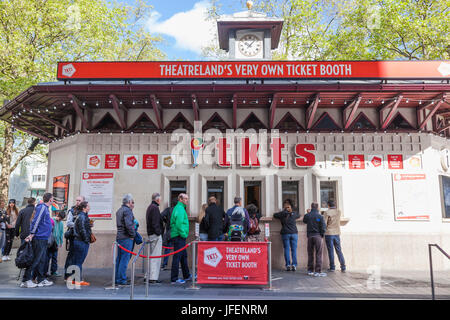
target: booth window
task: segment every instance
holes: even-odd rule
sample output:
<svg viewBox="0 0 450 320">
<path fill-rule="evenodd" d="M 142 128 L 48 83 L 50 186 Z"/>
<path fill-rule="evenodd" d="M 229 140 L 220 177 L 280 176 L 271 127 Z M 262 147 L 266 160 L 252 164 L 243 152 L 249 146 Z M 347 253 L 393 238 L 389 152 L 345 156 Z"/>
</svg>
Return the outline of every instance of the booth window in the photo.
<svg viewBox="0 0 450 320">
<path fill-rule="evenodd" d="M 331 200 L 335 201 L 335 202 L 338 207 L 337 195 L 338 197 L 337 190 L 337 181 L 320 181 L 320 207 L 323 209 L 328 208 L 328 201 Z"/>
<path fill-rule="evenodd" d="M 299 194 L 298 185 L 299 187 L 298 181 L 282 181 L 282 205 L 286 199 L 290 199 L 292 201 L 293 205 L 293 210 L 299 210 Z"/>
<path fill-rule="evenodd" d="M 443 218 L 450 219 L 450 177 L 446 176 L 441 176 L 442 187 L 443 201 Z"/>
<path fill-rule="evenodd" d="M 187 193 L 187 181 L 183 180 L 179 181 L 170 181 L 170 198 L 171 202 L 174 200 L 178 199 L 178 195 L 182 193 Z"/>
<path fill-rule="evenodd" d="M 224 204 L 224 181 L 207 181 L 207 199 L 212 196 L 214 196 L 217 200 L 217 205 L 223 208 Z"/>
<path fill-rule="evenodd" d="M 250 205 L 248 204 L 253 204 L 257 207 L 259 212 L 261 212 L 261 181 L 244 181 L 244 190 L 245 192 L 244 196 L 244 200 L 245 206 Z"/>
</svg>

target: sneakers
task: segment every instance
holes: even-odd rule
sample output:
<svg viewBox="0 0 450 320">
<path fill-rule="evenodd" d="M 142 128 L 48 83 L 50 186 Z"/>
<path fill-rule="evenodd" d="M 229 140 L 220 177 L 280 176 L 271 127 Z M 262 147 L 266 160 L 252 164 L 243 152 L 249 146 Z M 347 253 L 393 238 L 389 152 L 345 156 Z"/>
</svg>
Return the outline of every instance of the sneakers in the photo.
<svg viewBox="0 0 450 320">
<path fill-rule="evenodd" d="M 335 269 L 331 269 L 331 268 L 326 271 L 330 272 L 335 272 Z"/>
<path fill-rule="evenodd" d="M 34 281 L 29 280 L 25 282 L 22 282 L 20 286 L 22 288 L 34 288 L 38 286 L 38 285 L 33 282 Z"/>
<path fill-rule="evenodd" d="M 307 275 L 308 274 L 310 276 L 314 276 L 315 273 L 311 271 L 308 271 Z"/>
<path fill-rule="evenodd" d="M 150 285 L 151 284 L 154 284 L 161 283 L 161 280 L 149 280 Z"/>
<path fill-rule="evenodd" d="M 184 284 L 187 282 L 185 280 L 181 279 L 177 279 L 176 281 L 172 281 L 171 284 Z"/>
<path fill-rule="evenodd" d="M 292 265 L 291 267 L 291 271 L 294 271 L 295 273 L 296 269 L 296 266 Z"/>
<path fill-rule="evenodd" d="M 51 272 L 51 276 L 56 277 L 61 277 L 61 274 L 57 272 L 53 272 L 52 274 Z"/>
<path fill-rule="evenodd" d="M 46 279 L 45 279 L 36 285 L 39 287 L 49 286 L 53 285 L 53 282 Z"/>
<path fill-rule="evenodd" d="M 346 269 L 341 269 L 341 271 L 342 273 L 346 273 Z"/>
<path fill-rule="evenodd" d="M 286 271 L 291 271 L 291 266 L 286 266 Z"/>
<path fill-rule="evenodd" d="M 3 256 L 2 259 L 2 261 L 8 261 L 7 256 Z"/>
<path fill-rule="evenodd" d="M 327 275 L 327 274 L 322 272 L 320 273 L 316 273 L 318 272 L 314 273 L 314 277 L 326 277 Z"/>
</svg>

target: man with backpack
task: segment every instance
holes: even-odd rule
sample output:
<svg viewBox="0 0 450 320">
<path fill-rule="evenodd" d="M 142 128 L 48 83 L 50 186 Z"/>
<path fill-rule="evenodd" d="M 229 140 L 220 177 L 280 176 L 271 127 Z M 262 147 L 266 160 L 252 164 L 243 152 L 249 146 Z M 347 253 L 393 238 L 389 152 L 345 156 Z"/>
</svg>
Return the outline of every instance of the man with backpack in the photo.
<svg viewBox="0 0 450 320">
<path fill-rule="evenodd" d="M 227 237 L 227 241 L 244 241 L 248 230 L 249 222 L 249 215 L 246 209 L 242 207 L 242 197 L 234 197 L 234 206 L 228 210 L 226 215 Z"/>
<path fill-rule="evenodd" d="M 80 195 L 76 197 L 76 203 L 72 208 L 68 210 L 67 219 L 67 230 L 65 234 L 66 242 L 66 250 L 68 251 L 65 263 L 64 270 L 64 279 L 66 280 L 71 275 L 67 273 L 67 268 L 75 263 L 73 263 L 74 253 L 74 247 L 73 243 L 74 239 L 74 235 L 73 231 L 74 223 L 77 213 L 76 209 L 80 204 L 81 202 L 85 201 L 85 197 Z"/>
<path fill-rule="evenodd" d="M 208 206 L 206 209 L 205 219 L 207 219 L 208 231 L 208 241 L 223 241 L 223 233 L 225 221 L 225 213 L 222 208 L 217 206 L 217 199 L 212 195 L 208 200 Z"/>
<path fill-rule="evenodd" d="M 53 282 L 46 280 L 44 274 L 45 260 L 47 257 L 47 252 L 48 240 L 52 231 L 52 221 L 50 215 L 50 208 L 53 202 L 53 195 L 50 193 L 45 193 L 43 197 L 43 202 L 36 206 L 35 213 L 31 223 L 30 234 L 25 240 L 27 242 L 32 241 L 33 253 L 33 261 L 30 267 L 26 268 L 21 287 L 31 288 L 38 287 L 49 286 L 53 285 Z M 33 283 L 31 279 L 33 272 L 37 279 L 37 284 Z"/>
</svg>

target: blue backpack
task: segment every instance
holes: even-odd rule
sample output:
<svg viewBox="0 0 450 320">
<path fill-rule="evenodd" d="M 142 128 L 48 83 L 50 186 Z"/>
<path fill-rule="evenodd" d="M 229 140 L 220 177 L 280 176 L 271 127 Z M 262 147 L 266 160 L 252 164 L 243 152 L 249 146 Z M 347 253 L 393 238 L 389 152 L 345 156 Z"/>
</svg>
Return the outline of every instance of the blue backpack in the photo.
<svg viewBox="0 0 450 320">
<path fill-rule="evenodd" d="M 241 207 L 237 207 L 233 212 L 231 215 L 230 220 L 230 225 L 227 234 L 227 240 L 230 241 L 244 241 L 245 237 L 244 228 L 245 213 Z"/>
</svg>

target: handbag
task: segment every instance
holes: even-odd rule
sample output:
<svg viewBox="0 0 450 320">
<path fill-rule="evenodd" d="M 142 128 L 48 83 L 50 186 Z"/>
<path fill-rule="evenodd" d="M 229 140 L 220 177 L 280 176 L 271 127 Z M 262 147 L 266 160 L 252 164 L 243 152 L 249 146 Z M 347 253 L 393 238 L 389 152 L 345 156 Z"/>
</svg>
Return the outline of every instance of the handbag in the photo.
<svg viewBox="0 0 450 320">
<path fill-rule="evenodd" d="M 143 239 L 141 235 L 136 231 L 136 232 L 134 240 L 137 245 L 139 245 L 143 243 Z"/>
<path fill-rule="evenodd" d="M 17 252 L 17 256 L 15 260 L 15 264 L 18 268 L 22 269 L 30 267 L 33 263 L 34 255 L 32 246 L 31 241 L 25 241 L 19 248 Z"/>
</svg>

